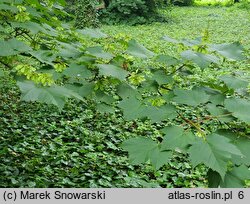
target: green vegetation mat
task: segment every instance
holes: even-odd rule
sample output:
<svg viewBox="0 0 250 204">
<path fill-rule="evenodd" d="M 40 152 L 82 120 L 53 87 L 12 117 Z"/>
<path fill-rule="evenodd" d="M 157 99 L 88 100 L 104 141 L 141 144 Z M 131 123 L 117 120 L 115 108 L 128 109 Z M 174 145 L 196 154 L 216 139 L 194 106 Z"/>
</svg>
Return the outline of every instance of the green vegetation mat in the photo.
<svg viewBox="0 0 250 204">
<path fill-rule="evenodd" d="M 183 155 L 177 153 L 171 161 L 156 171 L 150 164 L 132 166 L 129 162 L 126 152 L 121 149 L 120 145 L 125 139 L 147 135 L 154 137 L 163 137 L 159 131 L 163 127 L 161 123 L 152 125 L 146 121 L 139 121 L 125 122 L 119 110 L 114 114 L 102 114 L 96 111 L 94 106 L 86 107 L 72 99 L 60 113 L 54 106 L 43 105 L 36 103 L 26 103 L 19 100 L 19 91 L 10 79 L 1 78 L 2 82 L 0 88 L 0 153 L 0 187 L 208 187 L 206 178 L 207 168 L 200 164 L 194 169 Z M 165 35 L 178 39 L 192 39 L 202 35 L 206 30 L 209 34 L 209 38 L 212 43 L 218 43 L 240 41 L 249 52 L 250 46 L 250 29 L 249 12 L 235 7 L 218 7 L 213 8 L 201 7 L 175 7 L 161 12 L 169 17 L 169 23 L 154 23 L 149 25 L 131 26 L 126 25 L 110 26 L 105 26 L 101 28 L 105 33 L 113 35 L 126 35 L 137 40 L 156 53 L 163 53 L 176 56 L 178 52 L 178 47 L 160 40 Z M 195 82 L 212 78 L 216 75 L 239 70 L 249 71 L 250 62 L 236 63 L 229 68 L 225 65 L 215 72 L 211 71 L 206 71 L 182 80 L 183 86 L 188 81 Z M 147 62 L 139 62 L 143 68 Z"/>
</svg>

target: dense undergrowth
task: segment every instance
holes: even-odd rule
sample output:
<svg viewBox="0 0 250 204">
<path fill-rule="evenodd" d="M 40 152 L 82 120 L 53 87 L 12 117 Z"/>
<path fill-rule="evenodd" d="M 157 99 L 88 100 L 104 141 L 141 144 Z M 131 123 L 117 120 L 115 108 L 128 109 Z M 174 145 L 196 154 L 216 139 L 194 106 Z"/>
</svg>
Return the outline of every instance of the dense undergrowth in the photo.
<svg viewBox="0 0 250 204">
<path fill-rule="evenodd" d="M 181 155 L 177 155 L 169 163 L 156 172 L 150 165 L 134 166 L 130 165 L 125 152 L 121 150 L 120 143 L 126 139 L 140 135 L 145 135 L 155 137 L 161 137 L 159 131 L 161 124 L 152 125 L 145 121 L 125 122 L 118 111 L 114 114 L 100 114 L 91 106 L 86 107 L 73 100 L 68 103 L 61 113 L 56 108 L 36 103 L 27 103 L 19 101 L 19 92 L 9 79 L 2 79 L 4 84 L 0 89 L 0 137 L 0 149 L 1 153 L 0 162 L 1 177 L 0 182 L 0 187 L 160 187 L 195 187 L 208 185 L 205 176 L 207 170 L 203 165 L 193 169 L 187 160 Z M 146 45 L 150 49 L 157 53 L 164 53 L 177 56 L 178 51 L 176 47 L 159 40 L 164 34 L 177 39 L 197 37 L 207 30 L 213 43 L 240 41 L 248 50 L 250 41 L 249 30 L 249 20 L 247 11 L 230 8 L 198 8 L 188 7 L 186 8 L 174 8 L 170 15 L 172 22 L 132 27 L 123 25 L 117 26 L 104 26 L 102 30 L 113 35 L 121 33 L 131 36 Z M 208 70 L 187 79 L 183 78 L 177 79 L 186 86 L 190 86 L 190 81 L 194 83 L 200 80 L 210 80 L 216 75 L 234 71 L 249 70 L 249 61 L 244 63 L 237 63 L 228 67 L 226 63 L 221 67 L 215 70 Z M 147 62 L 139 62 L 142 68 Z"/>
<path fill-rule="evenodd" d="M 0 160 L 0 187 L 197 187 L 206 186 L 205 174 L 207 170 L 202 166 L 193 169 L 185 158 L 181 155 L 176 155 L 168 165 L 156 171 L 149 165 L 134 166 L 130 165 L 126 153 L 120 148 L 120 144 L 126 139 L 140 135 L 161 136 L 158 130 L 160 126 L 154 126 L 149 123 L 138 122 L 125 122 L 119 113 L 110 115 L 101 114 L 95 111 L 93 107 L 85 107 L 81 104 L 71 100 L 60 113 L 56 107 L 33 103 L 26 103 L 19 100 L 19 90 L 8 80 L 4 80 L 4 86 L 0 87 L 0 129 L 2 130 L 0 134 L 0 151 L 1 155 Z"/>
</svg>

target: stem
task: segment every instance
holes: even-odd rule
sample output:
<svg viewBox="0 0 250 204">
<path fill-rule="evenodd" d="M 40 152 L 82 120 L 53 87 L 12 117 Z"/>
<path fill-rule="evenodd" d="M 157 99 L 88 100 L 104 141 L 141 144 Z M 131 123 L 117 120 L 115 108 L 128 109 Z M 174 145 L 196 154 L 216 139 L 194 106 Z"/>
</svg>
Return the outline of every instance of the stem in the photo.
<svg viewBox="0 0 250 204">
<path fill-rule="evenodd" d="M 11 69 L 12 67 L 6 63 L 0 60 L 0 63 L 7 67 L 7 68 Z"/>
<path fill-rule="evenodd" d="M 197 124 L 194 122 L 184 117 L 182 114 L 178 113 L 178 114 L 185 122 L 194 127 L 199 131 L 204 139 L 207 139 L 205 137 L 206 133 L 200 128 L 199 124 Z"/>
<path fill-rule="evenodd" d="M 186 64 L 182 64 L 182 65 L 172 72 L 171 75 L 176 73 L 178 71 L 182 69 L 185 65 Z"/>
</svg>

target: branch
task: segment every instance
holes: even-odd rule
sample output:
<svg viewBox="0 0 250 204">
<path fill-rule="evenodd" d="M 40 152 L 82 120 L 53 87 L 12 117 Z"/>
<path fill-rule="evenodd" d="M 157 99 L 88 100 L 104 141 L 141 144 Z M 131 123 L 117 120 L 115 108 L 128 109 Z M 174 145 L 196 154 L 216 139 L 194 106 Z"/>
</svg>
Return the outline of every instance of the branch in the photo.
<svg viewBox="0 0 250 204">
<path fill-rule="evenodd" d="M 0 60 L 0 63 L 4 65 L 6 67 L 10 69 L 12 69 L 12 67 L 6 63 Z"/>
</svg>

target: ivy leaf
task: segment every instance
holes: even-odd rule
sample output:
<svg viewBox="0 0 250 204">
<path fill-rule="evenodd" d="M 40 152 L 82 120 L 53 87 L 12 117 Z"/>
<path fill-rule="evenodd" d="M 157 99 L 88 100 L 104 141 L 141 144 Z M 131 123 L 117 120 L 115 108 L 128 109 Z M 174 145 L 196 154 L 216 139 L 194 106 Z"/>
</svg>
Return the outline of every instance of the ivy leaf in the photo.
<svg viewBox="0 0 250 204">
<path fill-rule="evenodd" d="M 215 171 L 219 173 L 222 179 L 224 179 L 227 170 L 227 166 L 228 162 L 232 159 L 232 155 L 237 155 L 242 156 L 242 154 L 238 148 L 234 145 L 230 143 L 230 139 L 227 138 L 223 136 L 214 133 L 208 136 L 207 137 L 207 142 L 202 139 L 197 140 L 189 149 L 190 156 L 191 162 L 194 166 L 196 166 L 201 163 L 203 163 L 210 168 Z"/>
<path fill-rule="evenodd" d="M 191 61 L 198 65 L 200 68 L 204 68 L 208 67 L 211 63 L 219 63 L 219 58 L 218 58 L 215 56 L 207 54 L 204 54 L 192 51 L 193 50 L 189 50 L 182 52 L 181 55 L 184 59 Z"/>
<path fill-rule="evenodd" d="M 99 72 L 100 74 L 105 76 L 109 76 L 119 79 L 119 80 L 124 81 L 126 80 L 126 75 L 127 77 L 128 73 L 126 70 L 124 70 L 121 68 L 114 65 L 108 64 L 99 64 L 95 65 L 99 68 Z"/>
<path fill-rule="evenodd" d="M 69 67 L 62 72 L 65 76 L 72 77 L 80 77 L 87 78 L 92 76 L 92 74 L 90 70 L 89 71 L 85 65 L 80 65 L 76 64 L 72 63 L 74 64 L 70 64 Z"/>
<path fill-rule="evenodd" d="M 86 49 L 90 55 L 95 56 L 95 57 L 104 59 L 109 60 L 113 58 L 113 55 L 109 53 L 103 51 L 102 47 L 100 46 L 96 46 L 94 47 L 90 47 Z"/>
<path fill-rule="evenodd" d="M 205 91 L 204 91 L 200 89 L 189 90 L 175 89 L 174 92 L 175 96 L 176 95 L 173 100 L 178 103 L 184 104 L 192 106 L 198 106 L 200 104 L 208 102 L 209 98 L 209 95 L 206 94 Z"/>
<path fill-rule="evenodd" d="M 158 148 L 158 144 L 156 142 L 149 138 L 142 137 L 138 137 L 136 138 L 128 139 L 122 143 L 122 148 L 127 151 L 128 151 L 130 160 L 133 164 L 138 164 L 143 163 L 149 160 L 150 156 L 150 155 L 154 149 Z"/>
<path fill-rule="evenodd" d="M 226 95 L 220 94 L 213 94 L 215 95 L 211 95 L 209 99 L 210 102 L 215 105 L 223 105 L 224 104 L 225 96 Z"/>
<path fill-rule="evenodd" d="M 4 71 L 0 69 L 0 77 L 3 77 L 4 75 Z"/>
<path fill-rule="evenodd" d="M 36 85 L 32 82 L 27 82 L 29 81 L 22 82 L 18 81 L 17 84 L 22 92 L 21 99 L 25 101 L 34 101 L 41 102 L 43 103 L 56 105 L 59 109 L 62 109 L 65 103 L 67 98 L 75 98 L 84 101 L 84 99 L 79 95 L 71 90 L 68 89 L 64 87 L 55 85 L 50 87 L 40 87 Z"/>
<path fill-rule="evenodd" d="M 84 28 L 86 29 L 78 30 L 76 31 L 84 35 L 89 36 L 89 37 L 98 39 L 102 38 L 106 38 L 107 36 L 106 34 L 102 32 L 98 29 Z"/>
<path fill-rule="evenodd" d="M 235 90 L 243 88 L 247 88 L 247 87 L 249 83 L 248 81 L 235 77 L 228 75 L 224 75 L 219 78 L 228 86 L 228 87 L 233 89 Z"/>
<path fill-rule="evenodd" d="M 242 46 L 239 42 L 234 42 L 236 43 L 231 43 L 219 44 L 211 45 L 210 48 L 211 51 L 215 51 L 225 57 L 232 60 L 241 60 L 245 59 L 243 52 L 244 50 Z"/>
<path fill-rule="evenodd" d="M 128 46 L 127 53 L 128 53 L 136 57 L 145 58 L 151 57 L 154 56 L 154 53 L 147 49 L 143 46 L 138 43 L 134 40 L 130 40 L 128 44 Z"/>
<path fill-rule="evenodd" d="M 239 98 L 237 99 L 235 98 L 225 99 L 225 108 L 230 112 L 232 112 L 232 115 L 242 121 L 249 124 L 250 122 L 250 101 L 245 99 L 241 99 Z"/>
<path fill-rule="evenodd" d="M 165 128 L 161 130 L 165 135 L 163 140 L 161 144 L 161 150 L 174 150 L 177 148 L 184 150 L 188 145 L 193 143 L 195 140 L 195 136 L 189 131 L 185 131 L 182 127 L 176 126 L 168 126 L 170 127 L 165 127 Z"/>
</svg>

